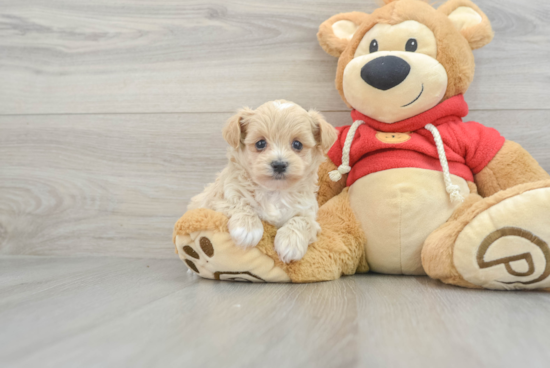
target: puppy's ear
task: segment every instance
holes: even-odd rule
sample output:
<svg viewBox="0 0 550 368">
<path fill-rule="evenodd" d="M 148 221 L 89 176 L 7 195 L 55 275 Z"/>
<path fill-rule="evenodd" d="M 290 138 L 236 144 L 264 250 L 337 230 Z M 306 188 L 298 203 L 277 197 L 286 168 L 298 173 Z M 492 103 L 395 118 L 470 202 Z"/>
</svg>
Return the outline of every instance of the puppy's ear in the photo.
<svg viewBox="0 0 550 368">
<path fill-rule="evenodd" d="M 245 119 L 253 115 L 254 111 L 246 107 L 237 111 L 237 113 L 228 120 L 225 125 L 222 132 L 224 138 L 231 147 L 238 149 L 240 146 L 246 135 L 246 127 L 247 123 Z"/>
<path fill-rule="evenodd" d="M 438 8 L 438 11 L 442 12 L 447 16 L 462 35 L 468 42 L 472 50 L 480 48 L 489 43 L 493 38 L 494 34 L 488 17 L 481 11 L 479 7 L 469 0 L 450 0 Z"/>
<path fill-rule="evenodd" d="M 339 57 L 349 43 L 355 32 L 358 28 L 369 16 L 368 14 L 359 12 L 352 12 L 348 13 L 343 13 L 333 16 L 321 24 L 318 31 L 317 36 L 319 43 L 325 52 L 335 57 Z"/>
<path fill-rule="evenodd" d="M 313 125 L 313 132 L 316 140 L 324 153 L 327 153 L 337 139 L 337 130 L 330 124 L 329 124 L 319 112 L 313 110 L 309 110 L 308 113 L 312 119 Z"/>
</svg>

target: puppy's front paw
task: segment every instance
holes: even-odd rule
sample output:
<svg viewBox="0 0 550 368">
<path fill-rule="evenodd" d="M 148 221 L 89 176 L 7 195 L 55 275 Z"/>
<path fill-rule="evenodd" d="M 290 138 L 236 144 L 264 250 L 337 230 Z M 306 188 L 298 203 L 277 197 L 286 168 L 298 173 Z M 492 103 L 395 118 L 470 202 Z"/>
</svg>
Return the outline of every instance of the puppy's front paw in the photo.
<svg viewBox="0 0 550 368">
<path fill-rule="evenodd" d="M 264 229 L 261 221 L 257 215 L 236 214 L 229 219 L 228 226 L 230 234 L 236 245 L 244 247 L 252 247 L 257 245 L 262 238 Z"/>
<path fill-rule="evenodd" d="M 299 229 L 294 228 L 290 225 L 285 225 L 278 230 L 275 238 L 274 245 L 276 251 L 283 262 L 287 263 L 302 259 L 308 249 L 309 241 L 307 234 Z"/>
</svg>

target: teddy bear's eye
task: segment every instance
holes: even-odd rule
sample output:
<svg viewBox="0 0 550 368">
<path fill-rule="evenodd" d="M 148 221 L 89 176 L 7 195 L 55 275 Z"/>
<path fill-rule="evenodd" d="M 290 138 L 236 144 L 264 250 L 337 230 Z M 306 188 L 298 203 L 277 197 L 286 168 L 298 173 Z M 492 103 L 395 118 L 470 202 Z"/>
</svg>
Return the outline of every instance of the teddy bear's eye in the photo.
<svg viewBox="0 0 550 368">
<path fill-rule="evenodd" d="M 372 40 L 369 47 L 369 51 L 370 53 L 377 52 L 378 50 L 378 43 L 376 39 L 375 39 L 373 40 Z"/>
<path fill-rule="evenodd" d="M 260 140 L 255 143 L 255 145 L 256 149 L 261 150 L 265 149 L 267 144 L 268 143 L 264 140 Z"/>
<path fill-rule="evenodd" d="M 405 47 L 405 50 L 409 52 L 414 52 L 417 50 L 418 44 L 416 39 L 412 38 L 408 40 Z"/>
</svg>

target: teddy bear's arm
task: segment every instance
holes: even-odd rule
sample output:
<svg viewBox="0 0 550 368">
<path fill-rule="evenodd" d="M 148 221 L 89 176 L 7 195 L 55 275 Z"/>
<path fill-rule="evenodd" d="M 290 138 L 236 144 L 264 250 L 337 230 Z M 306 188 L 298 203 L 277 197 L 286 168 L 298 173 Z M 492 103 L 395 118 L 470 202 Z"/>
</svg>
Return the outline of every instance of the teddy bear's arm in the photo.
<svg viewBox="0 0 550 368">
<path fill-rule="evenodd" d="M 500 150 L 484 169 L 481 170 L 474 178 L 480 194 L 485 197 L 520 184 L 550 179 L 550 175 L 546 172 L 530 154 L 517 143 L 507 140 Z"/>
<path fill-rule="evenodd" d="M 319 189 L 317 199 L 319 206 L 320 207 L 329 200 L 342 192 L 346 185 L 348 175 L 346 174 L 342 175 L 342 178 L 337 182 L 332 181 L 329 176 L 329 172 L 337 169 L 337 166 L 327 157 L 325 161 L 321 164 L 318 170 L 318 181 Z"/>
</svg>

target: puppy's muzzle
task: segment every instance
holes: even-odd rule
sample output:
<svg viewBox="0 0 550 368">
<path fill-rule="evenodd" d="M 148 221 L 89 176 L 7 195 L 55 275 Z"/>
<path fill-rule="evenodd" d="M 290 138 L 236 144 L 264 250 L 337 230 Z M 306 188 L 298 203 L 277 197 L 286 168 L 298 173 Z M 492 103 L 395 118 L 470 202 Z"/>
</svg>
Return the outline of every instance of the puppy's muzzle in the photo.
<svg viewBox="0 0 550 368">
<path fill-rule="evenodd" d="M 272 163 L 271 161 L 271 166 L 275 174 L 282 174 L 286 172 L 288 165 L 288 163 L 283 161 L 273 161 Z"/>
<path fill-rule="evenodd" d="M 375 88 L 385 91 L 397 86 L 405 80 L 410 72 L 411 67 L 406 61 L 401 58 L 394 56 L 382 56 L 372 60 L 363 66 L 361 70 L 361 77 L 366 83 Z"/>
</svg>

